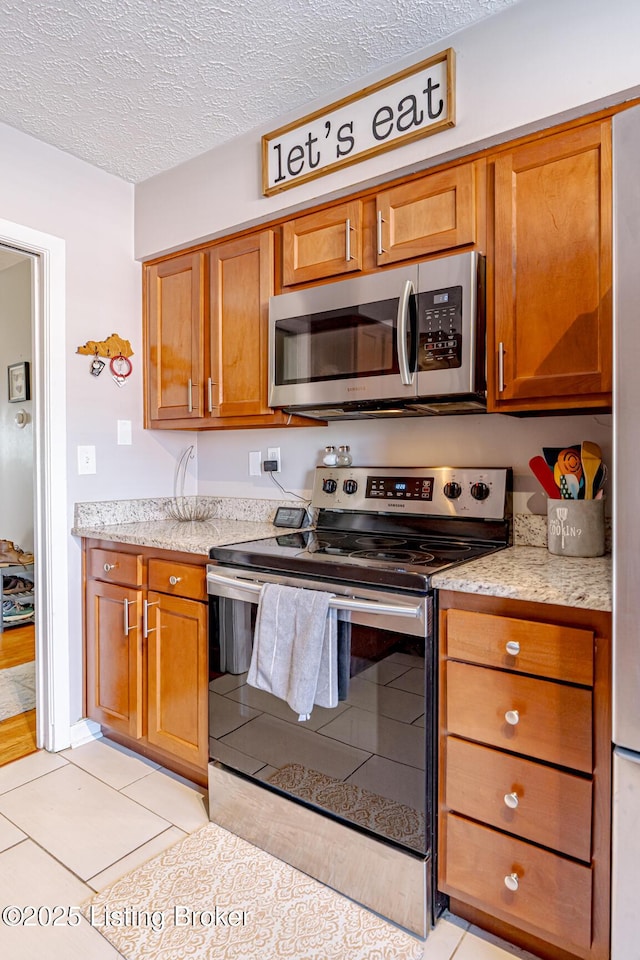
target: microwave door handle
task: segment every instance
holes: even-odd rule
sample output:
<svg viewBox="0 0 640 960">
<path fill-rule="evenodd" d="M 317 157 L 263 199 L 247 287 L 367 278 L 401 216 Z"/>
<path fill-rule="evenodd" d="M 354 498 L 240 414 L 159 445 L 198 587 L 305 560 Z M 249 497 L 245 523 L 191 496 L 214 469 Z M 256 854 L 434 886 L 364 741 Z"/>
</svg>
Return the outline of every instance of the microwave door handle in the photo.
<svg viewBox="0 0 640 960">
<path fill-rule="evenodd" d="M 411 370 L 407 345 L 407 334 L 408 330 L 411 298 L 414 293 L 414 286 L 412 280 L 406 280 L 399 299 L 396 329 L 396 343 L 400 374 L 402 385 L 411 386 L 414 380 L 414 374 Z"/>
</svg>

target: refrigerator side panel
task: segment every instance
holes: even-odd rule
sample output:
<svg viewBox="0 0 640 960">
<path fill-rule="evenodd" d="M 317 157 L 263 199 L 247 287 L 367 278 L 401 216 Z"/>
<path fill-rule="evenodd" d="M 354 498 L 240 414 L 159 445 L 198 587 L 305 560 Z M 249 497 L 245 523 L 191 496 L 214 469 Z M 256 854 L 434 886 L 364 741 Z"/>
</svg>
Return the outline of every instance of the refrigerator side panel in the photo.
<svg viewBox="0 0 640 960">
<path fill-rule="evenodd" d="M 611 960 L 637 960 L 640 941 L 640 911 L 638 907 L 638 885 L 635 879 L 640 858 L 640 755 L 619 748 L 614 751 L 613 772 L 613 823 L 612 846 L 612 929 Z"/>
<path fill-rule="evenodd" d="M 640 753 L 640 579 L 638 560 L 640 556 L 640 108 L 634 108 L 617 114 L 613 122 L 614 216 L 614 358 L 613 541 L 613 738 L 616 744 Z"/>
</svg>

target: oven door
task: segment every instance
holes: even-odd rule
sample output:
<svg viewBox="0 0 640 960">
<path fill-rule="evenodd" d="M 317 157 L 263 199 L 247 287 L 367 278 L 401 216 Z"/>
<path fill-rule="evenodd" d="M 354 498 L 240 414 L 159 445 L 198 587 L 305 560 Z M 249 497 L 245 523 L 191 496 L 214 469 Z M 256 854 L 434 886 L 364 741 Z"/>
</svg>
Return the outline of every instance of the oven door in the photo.
<svg viewBox="0 0 640 960">
<path fill-rule="evenodd" d="M 434 734 L 435 676 L 431 618 L 432 596 L 412 596 L 210 565 L 207 578 L 210 603 L 210 757 L 224 765 L 314 809 L 401 848 L 425 855 L 432 849 L 432 808 L 434 788 Z M 332 605 L 338 609 L 338 666 L 343 675 L 338 705 L 334 708 L 314 707 L 309 720 L 303 723 L 284 701 L 246 684 L 260 587 L 266 582 L 323 590 L 334 593 Z"/>
</svg>

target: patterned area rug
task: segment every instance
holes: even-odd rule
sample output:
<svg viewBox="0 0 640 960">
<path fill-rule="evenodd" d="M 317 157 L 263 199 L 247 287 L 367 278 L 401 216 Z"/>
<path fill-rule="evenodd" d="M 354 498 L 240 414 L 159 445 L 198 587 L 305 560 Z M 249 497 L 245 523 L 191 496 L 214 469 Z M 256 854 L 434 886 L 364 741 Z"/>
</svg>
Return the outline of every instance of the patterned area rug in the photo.
<svg viewBox="0 0 640 960">
<path fill-rule="evenodd" d="M 408 805 L 388 799 L 355 784 L 346 783 L 299 764 L 292 763 L 282 767 L 268 778 L 269 782 L 294 795 L 347 818 L 352 821 L 379 834 L 419 850 L 423 849 L 425 829 L 424 815 Z"/>
<path fill-rule="evenodd" d="M 0 721 L 4 720 L 33 709 L 35 705 L 35 660 L 27 663 L 12 667 L 0 669 Z"/>
<path fill-rule="evenodd" d="M 86 917 L 128 960 L 300 960 L 421 960 L 424 943 L 211 822 L 94 897 L 81 909 Z"/>
</svg>

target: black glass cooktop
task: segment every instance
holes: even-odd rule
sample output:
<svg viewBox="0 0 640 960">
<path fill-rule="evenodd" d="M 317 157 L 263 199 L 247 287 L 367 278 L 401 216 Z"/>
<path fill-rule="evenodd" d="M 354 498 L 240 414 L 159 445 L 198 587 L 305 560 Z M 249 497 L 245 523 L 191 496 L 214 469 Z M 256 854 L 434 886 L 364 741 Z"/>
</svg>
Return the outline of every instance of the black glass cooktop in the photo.
<svg viewBox="0 0 640 960">
<path fill-rule="evenodd" d="M 502 545 L 454 540 L 426 535 L 408 537 L 374 533 L 317 529 L 313 531 L 301 531 L 264 539 L 212 548 L 209 557 L 228 566 L 246 567 L 343 582 L 384 584 L 389 587 L 422 591 L 428 588 L 430 575 L 440 570 L 492 552 Z"/>
</svg>

